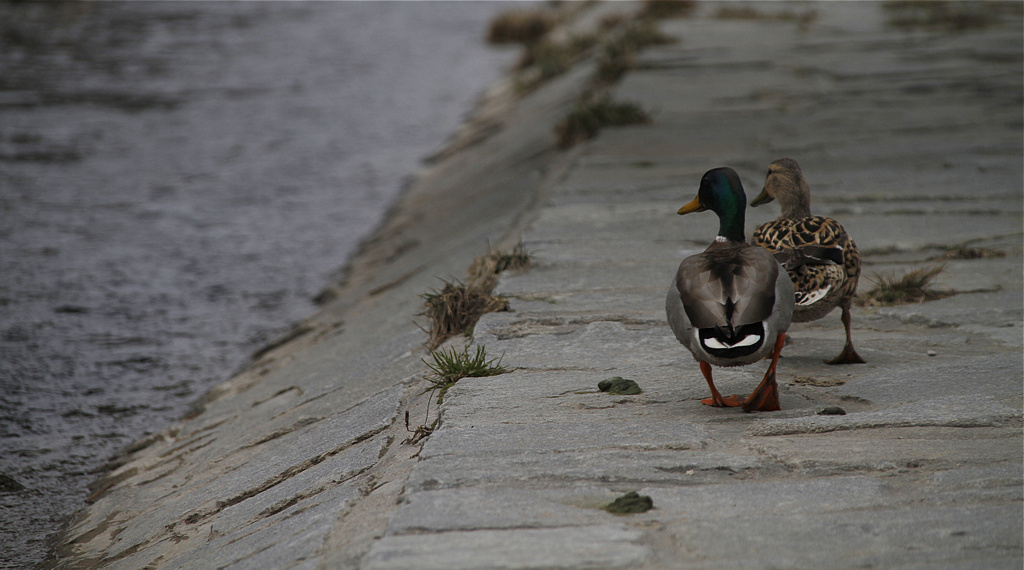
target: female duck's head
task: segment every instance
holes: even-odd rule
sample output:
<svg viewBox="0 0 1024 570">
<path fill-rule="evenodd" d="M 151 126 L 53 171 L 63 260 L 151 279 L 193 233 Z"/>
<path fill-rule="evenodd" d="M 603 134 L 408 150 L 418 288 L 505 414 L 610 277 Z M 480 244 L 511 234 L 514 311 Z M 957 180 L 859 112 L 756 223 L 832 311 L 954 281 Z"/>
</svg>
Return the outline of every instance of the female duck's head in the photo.
<svg viewBox="0 0 1024 570">
<path fill-rule="evenodd" d="M 810 190 L 797 161 L 787 158 L 782 158 L 774 161 L 770 164 L 763 190 L 749 203 L 753 208 L 776 199 L 782 208 L 782 217 L 794 219 L 811 216 L 811 205 Z"/>
<path fill-rule="evenodd" d="M 678 214 L 682 215 L 694 212 L 710 210 L 716 213 L 721 221 L 718 237 L 730 241 L 745 242 L 744 230 L 746 198 L 739 176 L 732 168 L 722 167 L 707 171 L 702 178 L 697 197 L 691 202 L 679 209 Z"/>
</svg>

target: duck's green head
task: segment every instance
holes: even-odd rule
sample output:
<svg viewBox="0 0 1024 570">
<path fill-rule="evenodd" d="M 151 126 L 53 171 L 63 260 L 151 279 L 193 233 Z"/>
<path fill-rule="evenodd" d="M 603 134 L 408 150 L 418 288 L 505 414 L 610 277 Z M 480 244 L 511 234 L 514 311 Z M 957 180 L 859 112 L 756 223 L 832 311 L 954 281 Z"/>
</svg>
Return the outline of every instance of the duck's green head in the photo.
<svg viewBox="0 0 1024 570">
<path fill-rule="evenodd" d="M 702 178 L 697 197 L 691 202 L 679 209 L 678 214 L 682 215 L 694 212 L 710 210 L 716 213 L 720 220 L 720 229 L 718 235 L 732 241 L 745 242 L 744 229 L 746 199 L 742 184 L 737 174 L 732 168 L 721 167 L 707 171 Z"/>
</svg>

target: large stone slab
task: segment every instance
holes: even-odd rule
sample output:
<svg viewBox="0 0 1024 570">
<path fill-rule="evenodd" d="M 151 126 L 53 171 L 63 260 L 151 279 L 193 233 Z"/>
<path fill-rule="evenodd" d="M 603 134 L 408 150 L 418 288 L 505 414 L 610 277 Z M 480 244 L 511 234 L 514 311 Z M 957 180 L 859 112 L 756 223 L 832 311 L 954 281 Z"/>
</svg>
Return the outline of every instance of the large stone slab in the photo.
<svg viewBox="0 0 1024 570">
<path fill-rule="evenodd" d="M 90 514 L 103 519 L 102 525 L 111 532 L 77 532 L 71 543 L 76 547 L 106 551 L 105 566 L 124 568 L 141 568 L 154 561 L 191 560 L 198 551 L 220 544 L 216 550 L 225 562 L 253 556 L 252 544 L 261 544 L 261 549 L 274 547 L 278 540 L 292 540 L 296 536 L 325 536 L 333 523 L 333 516 L 313 515 L 330 505 L 331 514 L 359 496 L 359 484 L 351 480 L 375 464 L 390 442 L 386 436 L 374 436 L 394 422 L 404 387 L 399 384 L 327 418 L 307 418 L 280 430 L 253 434 L 232 434 L 232 423 L 222 423 L 222 432 L 212 431 L 196 440 L 197 452 L 211 453 L 214 443 L 232 438 L 243 445 L 210 455 L 207 462 L 196 462 L 184 452 L 180 459 L 149 464 L 131 463 L 110 475 L 116 477 L 123 472 L 125 488 L 115 488 L 97 500 Z M 73 528 L 89 529 L 90 519 L 82 519 Z M 241 537 L 260 536 L 255 542 L 239 542 Z M 172 452 L 180 447 L 165 442 Z"/>
</svg>

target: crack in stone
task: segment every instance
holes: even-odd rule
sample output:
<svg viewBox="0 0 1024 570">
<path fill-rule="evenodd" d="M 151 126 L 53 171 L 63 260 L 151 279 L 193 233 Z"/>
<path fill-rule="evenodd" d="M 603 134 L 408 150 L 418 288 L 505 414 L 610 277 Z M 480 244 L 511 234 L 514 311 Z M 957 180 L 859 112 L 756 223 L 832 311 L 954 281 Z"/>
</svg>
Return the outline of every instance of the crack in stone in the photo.
<svg viewBox="0 0 1024 570">
<path fill-rule="evenodd" d="M 297 494 L 291 497 L 284 499 L 265 509 L 258 514 L 258 518 L 267 518 L 283 511 L 297 504 L 302 501 L 319 494 L 329 489 L 334 486 L 340 485 L 362 475 L 372 469 L 376 463 L 361 468 L 346 474 L 340 478 Z M 396 438 L 391 436 L 387 436 L 385 443 L 381 450 L 378 454 L 377 461 L 384 457 Z M 364 493 L 362 489 L 359 490 L 363 496 L 369 493 Z"/>
<path fill-rule="evenodd" d="M 293 385 L 278 391 L 272 395 L 266 398 L 257 401 L 252 404 L 251 407 L 256 407 L 271 400 L 287 393 L 291 391 L 295 391 L 298 396 L 302 396 L 304 392 L 300 387 Z"/>
<path fill-rule="evenodd" d="M 297 421 L 290 426 L 276 430 L 273 432 L 262 437 L 256 441 L 242 446 L 241 449 L 247 449 L 258 446 L 281 437 L 307 426 L 321 421 L 324 417 L 306 417 Z"/>
<path fill-rule="evenodd" d="M 353 447 L 379 434 L 388 428 L 390 424 L 368 432 L 333 449 L 316 455 L 283 471 L 277 475 L 252 488 L 246 490 L 228 499 L 218 502 L 214 508 L 203 511 L 193 512 L 182 520 L 186 524 L 194 525 L 215 515 L 227 508 L 240 503 L 280 484 L 312 467 Z"/>
</svg>

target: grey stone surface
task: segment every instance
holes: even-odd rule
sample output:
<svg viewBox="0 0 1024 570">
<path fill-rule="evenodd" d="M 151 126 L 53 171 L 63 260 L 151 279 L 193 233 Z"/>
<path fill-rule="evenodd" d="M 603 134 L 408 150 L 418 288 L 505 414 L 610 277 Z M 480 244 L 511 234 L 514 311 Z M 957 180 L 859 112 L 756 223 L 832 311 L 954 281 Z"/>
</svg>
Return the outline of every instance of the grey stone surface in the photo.
<svg viewBox="0 0 1024 570">
<path fill-rule="evenodd" d="M 600 507 L 613 502 L 615 494 L 604 487 L 576 486 L 551 490 L 547 489 L 513 488 L 503 486 L 494 488 L 478 487 L 432 491 L 410 494 L 403 509 L 403 516 L 393 518 L 387 532 L 395 535 L 428 532 L 461 531 L 483 529 L 535 528 L 597 525 L 608 521 L 609 517 Z"/>
<path fill-rule="evenodd" d="M 640 564 L 649 556 L 650 548 L 638 543 L 644 533 L 622 525 L 603 525 L 552 529 L 490 530 L 477 530 L 465 532 L 451 532 L 434 535 L 413 535 L 388 537 L 375 544 L 367 556 L 365 569 L 460 569 L 483 568 L 617 568 L 634 567 Z"/>
<path fill-rule="evenodd" d="M 1019 564 L 1020 511 L 1017 505 L 984 505 L 980 506 L 854 510 L 846 512 L 730 517 L 679 518 L 665 524 L 674 528 L 675 557 L 659 560 L 661 567 L 710 568 L 739 567 L 833 568 L 881 567 L 888 568 L 1009 568 Z"/>
<path fill-rule="evenodd" d="M 813 434 L 797 434 L 786 436 L 775 436 L 746 441 L 748 446 L 762 456 L 792 469 L 812 471 L 816 473 L 841 473 L 853 471 L 863 471 L 885 473 L 901 473 L 924 467 L 930 469 L 951 469 L 969 465 L 996 465 L 995 470 L 1020 468 L 1024 451 L 1014 448 L 1020 436 L 1020 427 L 982 428 L 967 429 L 948 427 L 914 427 L 828 432 L 828 436 Z"/>
<path fill-rule="evenodd" d="M 368 242 L 334 301 L 306 322 L 309 332 L 273 350 L 210 395 L 197 415 L 133 451 L 102 483 L 93 502 L 68 528 L 57 567 L 412 568 L 1020 568 L 1024 558 L 1024 395 L 1023 138 L 1020 7 L 1000 4 L 998 23 L 955 32 L 891 27 L 885 3 L 749 3 L 751 18 L 719 18 L 716 3 L 700 3 L 695 16 L 659 21 L 660 30 L 680 41 L 646 48 L 610 95 L 640 102 L 653 116 L 651 124 L 610 129 L 572 150 L 556 151 L 552 128 L 589 84 L 595 65 L 590 55 L 561 77 L 525 95 L 498 89 L 431 168 L 421 175 L 383 228 Z M 767 163 L 784 155 L 798 159 L 812 188 L 814 212 L 835 216 L 848 228 L 865 256 L 861 292 L 871 288 L 875 277 L 944 263 L 933 287 L 957 295 L 914 305 L 853 307 L 854 342 L 867 364 L 837 367 L 822 364 L 841 349 L 845 335 L 838 314 L 793 326 L 778 366 L 781 412 L 751 414 L 701 405 L 709 390 L 694 360 L 667 329 L 663 306 L 665 290 L 679 260 L 706 247 L 718 229 L 713 214 L 676 215 L 707 169 L 727 164 L 739 171 L 749 197 L 760 190 Z M 423 293 L 462 273 L 487 244 L 508 247 L 520 239 L 531 253 L 532 269 L 501 275 L 495 292 L 510 299 L 511 311 L 484 315 L 469 336 L 450 339 L 446 347 L 481 346 L 513 372 L 458 381 L 439 404 L 425 377 L 423 334 L 413 322 Z M 713 371 L 722 393 L 748 394 L 766 372 L 765 362 Z M 630 490 L 652 497 L 652 511 L 619 517 L 601 508 Z M 592 29 L 626 4 L 581 5 L 577 31 Z M 636 381 L 642 393 L 620 397 L 598 391 L 597 383 L 614 375 Z M 944 259 L 947 249 L 965 246 L 999 251 L 997 258 Z M 780 211 L 772 204 L 747 211 L 747 232 Z M 437 420 L 433 433 L 413 443 L 411 431 Z M 813 10 L 817 17 L 800 24 L 791 15 Z M 838 405 L 847 415 L 817 415 Z"/>
<path fill-rule="evenodd" d="M 761 460 L 749 454 L 706 453 L 655 451 L 601 450 L 588 452 L 539 453 L 533 452 L 457 456 L 425 461 L 418 465 L 408 481 L 408 491 L 425 491 L 487 484 L 556 482 L 561 481 L 604 482 L 617 486 L 632 486 L 653 482 L 674 482 L 682 484 L 717 479 L 712 475 L 727 475 L 758 467 Z M 695 479 L 689 471 L 700 471 L 702 476 Z"/>
<path fill-rule="evenodd" d="M 110 568 L 139 568 L 157 560 L 163 566 L 188 568 L 218 559 L 226 565 L 235 563 L 250 564 L 275 552 L 294 552 L 274 547 L 276 541 L 322 541 L 333 525 L 338 511 L 361 495 L 356 477 L 374 465 L 390 443 L 390 436 L 379 433 L 394 422 L 403 388 L 400 384 L 326 419 L 308 418 L 284 430 L 274 430 L 254 441 L 249 433 L 227 430 L 228 421 L 219 424 L 218 441 L 235 441 L 235 453 L 198 462 L 184 450 L 169 460 L 130 463 L 109 476 L 115 479 L 124 474 L 123 484 L 132 485 L 131 503 L 122 499 L 117 487 L 94 502 L 90 514 L 121 525 L 114 533 L 89 536 L 88 544 L 104 539 L 106 551 L 112 553 L 99 563 Z M 198 447 L 208 453 L 218 442 L 201 436 Z M 153 446 L 171 448 L 157 456 L 167 455 L 183 446 L 163 441 Z M 125 516 L 136 508 L 140 512 L 133 517 Z"/>
<path fill-rule="evenodd" d="M 1019 424 L 1021 419 L 1021 410 L 1003 404 L 990 396 L 950 396 L 950 397 L 925 400 L 882 410 L 861 412 L 843 415 L 822 415 L 800 418 L 772 420 L 768 419 L 758 421 L 750 430 L 751 435 L 766 436 L 805 433 L 822 433 L 841 430 L 886 427 L 946 426 L 967 428 Z"/>
</svg>

